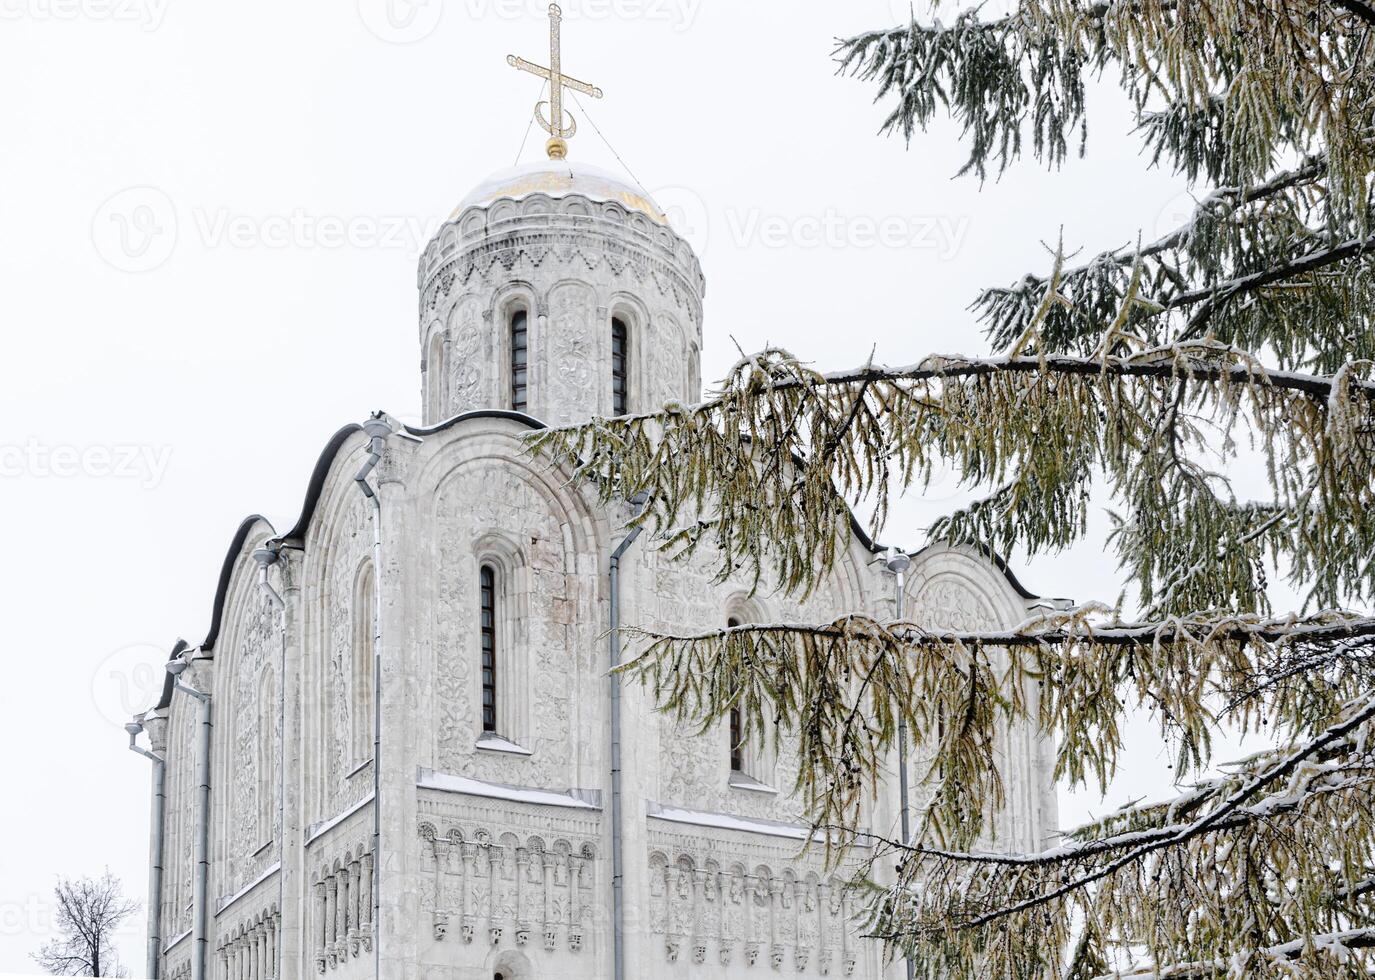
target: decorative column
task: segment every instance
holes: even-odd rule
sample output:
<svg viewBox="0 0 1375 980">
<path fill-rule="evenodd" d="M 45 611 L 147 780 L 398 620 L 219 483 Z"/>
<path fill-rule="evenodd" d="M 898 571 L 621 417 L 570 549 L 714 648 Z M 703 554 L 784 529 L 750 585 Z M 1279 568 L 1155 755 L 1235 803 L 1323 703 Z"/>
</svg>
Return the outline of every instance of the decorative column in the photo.
<svg viewBox="0 0 1375 980">
<path fill-rule="evenodd" d="M 335 929 L 333 953 L 339 964 L 347 962 L 347 945 L 349 894 L 349 881 L 346 869 L 336 868 L 333 877 L 337 884 L 338 893 L 336 898 L 335 915 Z"/>
<path fill-rule="evenodd" d="M 771 936 L 770 958 L 772 967 L 776 970 L 781 969 L 785 956 L 785 952 L 783 944 L 783 890 L 786 884 L 782 879 L 775 878 L 770 882 L 769 889 Z"/>
<path fill-rule="evenodd" d="M 577 855 L 570 852 L 568 857 L 569 917 L 569 930 L 568 937 L 570 950 L 577 953 L 581 948 L 583 939 L 582 932 L 582 911 L 580 905 L 583 860 Z"/>
<path fill-rule="evenodd" d="M 327 888 L 324 881 L 320 881 L 315 884 L 316 903 L 315 917 L 316 927 L 316 942 L 315 957 L 317 972 L 323 974 L 326 968 L 326 953 L 328 940 L 327 936 L 329 919 L 328 910 Z"/>
<path fill-rule="evenodd" d="M 361 913 L 360 917 L 361 923 L 360 929 L 364 951 L 371 952 L 373 948 L 372 907 L 371 897 L 373 893 L 374 863 L 374 856 L 370 851 L 362 856 L 360 877 Z"/>
<path fill-rule="evenodd" d="M 277 980 L 278 974 L 280 968 L 278 960 L 278 941 L 279 931 L 277 925 L 280 914 L 278 910 L 272 910 L 266 920 L 267 938 L 267 965 L 266 976 L 271 980 Z"/>
<path fill-rule="evenodd" d="M 472 942 L 475 931 L 475 914 L 470 905 L 470 882 L 475 880 L 476 845 L 468 842 L 460 842 L 459 847 L 460 881 L 459 890 L 460 931 L 462 940 L 465 944 Z"/>
<path fill-rule="evenodd" d="M 361 857 L 357 857 L 348 865 L 347 872 L 349 878 L 351 899 L 350 910 L 351 923 L 347 938 L 349 952 L 352 957 L 358 956 L 361 946 L 361 925 L 363 908 L 371 903 L 369 899 L 364 897 L 361 887 Z"/>
<path fill-rule="evenodd" d="M 500 878 L 500 850 L 498 846 L 489 844 L 486 849 L 489 882 L 488 895 L 488 907 L 487 912 L 489 940 L 492 946 L 497 945 L 501 938 L 503 924 L 498 921 L 497 910 L 497 904 L 498 882 Z"/>
<path fill-rule="evenodd" d="M 515 854 L 516 869 L 515 898 L 516 926 L 515 939 L 517 946 L 526 946 L 529 937 L 530 925 L 525 917 L 527 910 L 527 873 L 530 857 L 528 850 L 517 846 Z"/>
<path fill-rule="evenodd" d="M 324 952 L 331 967 L 337 964 L 336 944 L 337 938 L 337 905 L 338 899 L 337 880 L 335 876 L 331 874 L 326 879 L 325 885 L 326 891 L 325 935 Z"/>
<path fill-rule="evenodd" d="M 840 893 L 841 927 L 841 957 L 844 976 L 848 977 L 854 974 L 857 964 L 857 958 L 855 952 L 851 947 L 849 924 L 850 920 L 849 895 L 849 889 L 842 886 Z"/>
<path fill-rule="evenodd" d="M 692 909 L 690 923 L 692 961 L 696 966 L 705 963 L 706 945 L 704 922 L 706 914 L 706 872 L 699 867 L 691 871 L 692 885 Z"/>
<path fill-rule="evenodd" d="M 547 850 L 541 853 L 542 875 L 542 927 L 545 950 L 553 951 L 557 943 L 557 924 L 554 917 L 554 890 L 557 882 L 556 863 L 556 856 Z"/>
</svg>

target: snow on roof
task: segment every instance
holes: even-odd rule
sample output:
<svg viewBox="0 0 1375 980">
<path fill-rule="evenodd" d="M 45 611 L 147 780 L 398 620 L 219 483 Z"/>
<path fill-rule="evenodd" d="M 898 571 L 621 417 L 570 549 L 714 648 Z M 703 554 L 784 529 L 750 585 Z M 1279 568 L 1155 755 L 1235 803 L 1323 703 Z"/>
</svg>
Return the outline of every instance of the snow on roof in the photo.
<svg viewBox="0 0 1375 980">
<path fill-rule="evenodd" d="M 646 806 L 647 817 L 670 822 L 806 841 L 812 839 L 822 839 L 809 826 L 755 818 L 749 818 L 664 805 L 650 801 Z"/>
<path fill-rule="evenodd" d="M 563 792 L 534 788 L 492 783 L 424 768 L 419 768 L 416 785 L 422 788 L 473 796 L 546 806 L 593 810 L 601 810 L 600 804 L 590 801 L 599 795 L 593 791 L 574 789 Z"/>
</svg>

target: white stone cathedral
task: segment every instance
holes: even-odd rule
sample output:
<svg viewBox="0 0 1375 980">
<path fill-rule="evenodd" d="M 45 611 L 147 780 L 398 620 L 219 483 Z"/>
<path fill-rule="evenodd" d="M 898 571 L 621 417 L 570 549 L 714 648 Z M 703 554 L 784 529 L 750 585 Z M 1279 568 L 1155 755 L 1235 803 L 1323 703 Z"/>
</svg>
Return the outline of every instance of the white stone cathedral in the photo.
<svg viewBox="0 0 1375 980">
<path fill-rule="evenodd" d="M 197 647 L 180 646 L 161 701 L 131 724 L 131 742 L 145 729 L 156 757 L 149 970 L 169 980 L 269 980 L 615 978 L 900 977 L 853 920 L 860 900 L 842 884 L 867 858 L 862 850 L 829 870 L 793 794 L 796 752 L 733 745 L 728 725 L 693 736 L 656 711 L 647 690 L 610 679 L 609 623 L 694 632 L 748 620 L 824 621 L 848 611 L 893 616 L 895 586 L 875 544 L 857 535 L 832 576 L 809 600 L 751 592 L 747 581 L 716 583 L 711 554 L 674 561 L 643 539 L 625 546 L 630 505 L 604 509 L 521 442 L 535 428 L 699 399 L 705 282 L 696 256 L 642 189 L 593 167 L 557 160 L 495 174 L 468 194 L 423 253 L 418 273 L 424 428 L 401 427 L 384 416 L 339 430 L 318 459 L 299 518 L 284 532 L 258 516 L 242 523 L 222 565 L 209 633 Z M 1009 628 L 1037 604 L 1000 562 L 975 551 L 933 547 L 912 557 L 904 615 L 930 626 Z M 1057 826 L 1048 746 L 1028 730 L 1009 730 L 1000 745 L 1008 806 L 997 818 L 997 846 L 1036 848 Z M 864 815 L 866 826 L 888 834 L 897 823 L 897 790 L 886 786 Z"/>
</svg>

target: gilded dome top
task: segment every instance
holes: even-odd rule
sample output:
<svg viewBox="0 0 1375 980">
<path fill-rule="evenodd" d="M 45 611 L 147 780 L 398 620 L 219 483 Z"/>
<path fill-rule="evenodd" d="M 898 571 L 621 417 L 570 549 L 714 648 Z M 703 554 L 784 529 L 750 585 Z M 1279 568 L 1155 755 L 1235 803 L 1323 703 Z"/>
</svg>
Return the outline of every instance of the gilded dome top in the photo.
<svg viewBox="0 0 1375 980">
<path fill-rule="evenodd" d="M 562 160 L 545 160 L 496 172 L 479 183 L 463 200 L 451 215 L 451 220 L 470 207 L 485 207 L 500 199 L 518 200 L 534 194 L 543 194 L 553 197 L 580 195 L 596 201 L 611 201 L 644 214 L 660 224 L 668 224 L 662 211 L 642 189 L 623 178 L 594 166 Z"/>
</svg>

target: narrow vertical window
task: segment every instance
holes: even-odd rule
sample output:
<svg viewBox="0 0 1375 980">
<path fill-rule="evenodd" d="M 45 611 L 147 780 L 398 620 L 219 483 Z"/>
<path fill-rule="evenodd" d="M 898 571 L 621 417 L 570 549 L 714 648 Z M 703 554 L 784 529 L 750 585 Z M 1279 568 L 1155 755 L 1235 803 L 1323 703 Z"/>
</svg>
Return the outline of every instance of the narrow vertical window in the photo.
<svg viewBox="0 0 1375 980">
<path fill-rule="evenodd" d="M 730 757 L 730 767 L 732 772 L 742 773 L 745 766 L 743 744 L 743 720 L 740 706 L 731 708 L 729 721 Z M 729 618 L 726 626 L 733 628 L 741 625 L 737 618 Z"/>
<path fill-rule="evenodd" d="M 613 415 L 618 416 L 626 414 L 628 410 L 628 332 L 625 322 L 618 318 L 612 320 L 612 346 L 611 351 L 612 375 Z"/>
<path fill-rule="evenodd" d="M 436 333 L 431 342 L 426 364 L 428 387 L 428 423 L 433 424 L 441 420 L 445 409 L 444 400 L 444 347 L 442 334 Z"/>
<path fill-rule="evenodd" d="M 510 348 L 511 352 L 511 406 L 514 411 L 526 412 L 528 401 L 528 312 L 521 310 L 514 313 L 511 320 Z"/>
<path fill-rule="evenodd" d="M 481 661 L 482 687 L 482 723 L 484 732 L 496 732 L 496 576 L 492 566 L 483 565 L 480 572 Z"/>
</svg>

